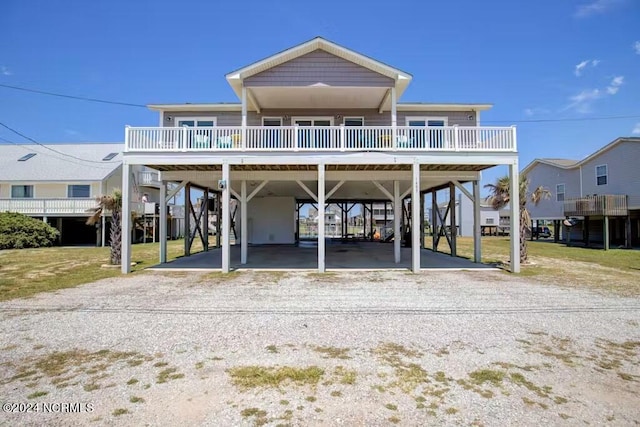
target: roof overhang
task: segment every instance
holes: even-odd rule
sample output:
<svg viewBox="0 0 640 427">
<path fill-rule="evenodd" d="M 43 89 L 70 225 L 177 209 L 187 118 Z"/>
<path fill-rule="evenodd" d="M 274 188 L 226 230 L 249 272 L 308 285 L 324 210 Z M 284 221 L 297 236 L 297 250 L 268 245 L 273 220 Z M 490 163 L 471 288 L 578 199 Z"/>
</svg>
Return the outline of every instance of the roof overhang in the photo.
<svg viewBox="0 0 640 427">
<path fill-rule="evenodd" d="M 227 80 L 238 97 L 241 98 L 242 94 L 242 88 L 244 79 L 319 49 L 393 79 L 395 81 L 396 95 L 398 99 L 406 89 L 412 78 L 410 74 L 395 68 L 366 56 L 345 48 L 321 37 L 317 37 L 306 42 L 288 49 L 225 75 Z"/>
<path fill-rule="evenodd" d="M 186 103 L 184 104 L 151 104 L 147 105 L 148 108 L 155 111 L 190 111 L 188 112 L 197 111 L 241 111 L 241 103 L 208 103 L 196 104 Z"/>
<path fill-rule="evenodd" d="M 397 103 L 397 111 L 484 111 L 492 108 L 494 104 L 476 104 L 442 103 Z"/>
</svg>

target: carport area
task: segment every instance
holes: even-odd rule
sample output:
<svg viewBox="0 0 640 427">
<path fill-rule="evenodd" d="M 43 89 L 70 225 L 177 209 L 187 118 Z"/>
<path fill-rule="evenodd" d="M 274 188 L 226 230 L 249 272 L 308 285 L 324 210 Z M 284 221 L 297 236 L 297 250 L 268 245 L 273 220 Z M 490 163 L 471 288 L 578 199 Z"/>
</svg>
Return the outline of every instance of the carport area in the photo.
<svg viewBox="0 0 640 427">
<path fill-rule="evenodd" d="M 411 269 L 411 248 L 401 248 L 401 262 L 394 263 L 394 245 L 377 242 L 358 242 L 345 244 L 333 241 L 326 241 L 326 270 L 370 270 Z M 258 245 L 249 247 L 250 254 L 245 265 L 241 263 L 241 251 L 238 245 L 231 246 L 231 266 L 233 270 L 249 269 L 264 270 L 317 270 L 317 246 L 316 242 L 304 242 L 299 245 Z M 221 249 L 211 249 L 207 252 L 202 252 L 157 265 L 150 269 L 185 271 L 207 270 L 222 271 L 222 258 Z M 454 269 L 494 269 L 494 265 L 471 262 L 471 260 L 422 249 L 420 260 L 421 270 L 437 269 L 441 270 Z"/>
</svg>

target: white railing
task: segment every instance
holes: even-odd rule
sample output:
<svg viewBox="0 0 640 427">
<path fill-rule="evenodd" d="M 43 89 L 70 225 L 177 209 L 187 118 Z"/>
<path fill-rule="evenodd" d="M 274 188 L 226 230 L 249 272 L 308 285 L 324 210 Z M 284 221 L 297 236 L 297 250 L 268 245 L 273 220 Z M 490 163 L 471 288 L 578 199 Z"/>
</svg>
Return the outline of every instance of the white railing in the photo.
<svg viewBox="0 0 640 427">
<path fill-rule="evenodd" d="M 53 198 L 51 199 L 0 199 L 0 212 L 15 212 L 27 215 L 43 216 L 48 215 L 84 215 L 89 216 L 91 209 L 96 207 L 97 201 L 93 198 L 65 198 L 57 199 Z M 144 212 L 144 204 L 140 202 L 131 202 L 131 211 L 141 214 Z"/>
<path fill-rule="evenodd" d="M 96 202 L 94 198 L 71 199 L 67 198 L 65 199 L 0 199 L 0 212 L 7 211 L 33 215 L 58 215 L 81 214 L 87 213 L 90 209 L 96 206 Z"/>
<path fill-rule="evenodd" d="M 376 126 L 354 127 L 337 126 L 317 127 L 287 126 L 277 127 L 249 126 L 245 127 L 155 127 L 139 128 L 127 127 L 125 149 L 132 152 L 165 151 L 190 152 L 203 151 L 207 152 L 224 151 L 398 151 L 493 152 L 497 151 L 516 152 L 516 134 L 515 127 L 470 127 L 456 126 L 440 127 Z"/>
<path fill-rule="evenodd" d="M 138 175 L 138 184 L 148 186 L 160 186 L 159 176 L 158 172 L 152 171 L 140 171 Z"/>
</svg>

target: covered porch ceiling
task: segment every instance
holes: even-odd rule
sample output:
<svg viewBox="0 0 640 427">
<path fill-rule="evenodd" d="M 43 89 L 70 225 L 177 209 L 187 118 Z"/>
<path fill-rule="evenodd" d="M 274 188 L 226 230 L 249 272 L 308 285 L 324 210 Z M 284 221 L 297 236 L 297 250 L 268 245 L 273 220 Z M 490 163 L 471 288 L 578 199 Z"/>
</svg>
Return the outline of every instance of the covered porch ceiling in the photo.
<svg viewBox="0 0 640 427">
<path fill-rule="evenodd" d="M 303 87 L 246 87 L 249 104 L 257 111 L 264 109 L 351 109 L 359 108 L 389 110 L 391 106 L 390 88 L 381 87 L 333 87 L 320 84 Z"/>
<path fill-rule="evenodd" d="M 411 165 L 388 165 L 326 165 L 325 186 L 327 192 L 334 190 L 329 200 L 377 200 L 382 201 L 390 200 L 380 186 L 388 193 L 393 193 L 393 180 L 401 181 L 401 194 L 409 191 L 411 180 Z M 311 199 L 309 193 L 297 182 L 299 181 L 315 194 L 317 190 L 317 165 L 230 165 L 230 187 L 235 193 L 241 194 L 241 180 L 247 180 L 247 193 L 260 197 L 292 197 L 303 200 Z M 193 186 L 217 191 L 218 180 L 222 179 L 221 165 L 146 165 L 150 167 L 162 171 L 162 180 L 177 182 L 189 181 Z M 420 190 L 424 192 L 436 188 L 441 188 L 454 180 L 462 183 L 477 179 L 480 171 L 491 166 L 483 165 L 421 165 Z"/>
</svg>

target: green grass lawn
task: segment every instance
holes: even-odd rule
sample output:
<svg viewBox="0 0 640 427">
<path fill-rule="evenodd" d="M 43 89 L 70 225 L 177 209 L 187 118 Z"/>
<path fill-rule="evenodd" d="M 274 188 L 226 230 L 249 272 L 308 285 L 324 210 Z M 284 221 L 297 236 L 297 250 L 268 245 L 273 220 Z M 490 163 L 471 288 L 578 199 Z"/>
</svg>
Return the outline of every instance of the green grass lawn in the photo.
<svg viewBox="0 0 640 427">
<path fill-rule="evenodd" d="M 119 268 L 103 268 L 102 265 L 108 263 L 110 248 L 86 247 L 47 248 L 0 251 L 0 301 L 15 298 L 26 297 L 42 292 L 71 287 L 105 278 L 114 277 L 121 275 Z M 137 263 L 131 270 L 136 272 L 157 264 L 159 259 L 159 243 L 149 243 L 132 245 L 132 261 Z M 184 240 L 168 241 L 167 255 L 169 261 L 184 255 Z M 202 246 L 197 239 L 192 246 L 192 253 L 201 252 Z"/>
</svg>

